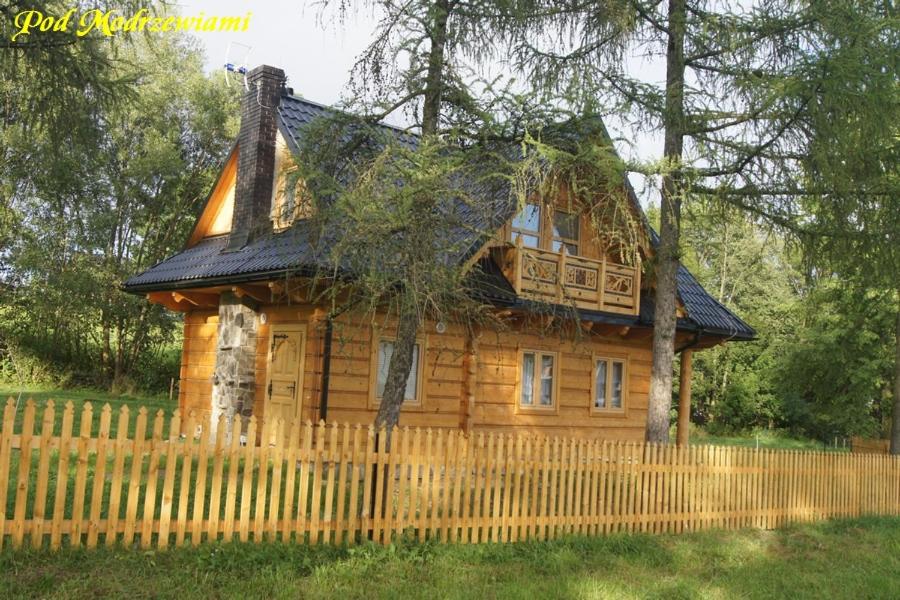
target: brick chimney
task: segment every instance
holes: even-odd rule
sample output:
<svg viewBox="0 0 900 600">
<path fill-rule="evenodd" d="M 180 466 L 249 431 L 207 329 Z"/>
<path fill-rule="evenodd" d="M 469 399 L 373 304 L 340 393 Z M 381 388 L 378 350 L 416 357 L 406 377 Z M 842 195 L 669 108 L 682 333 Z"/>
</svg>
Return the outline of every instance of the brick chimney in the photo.
<svg viewBox="0 0 900 600">
<path fill-rule="evenodd" d="M 241 99 L 241 122 L 238 140 L 239 148 L 232 228 L 227 249 L 229 251 L 239 250 L 257 237 L 271 231 L 272 225 L 269 219 L 278 126 L 278 109 L 286 80 L 283 70 L 263 64 L 247 74 L 248 89 Z"/>
</svg>

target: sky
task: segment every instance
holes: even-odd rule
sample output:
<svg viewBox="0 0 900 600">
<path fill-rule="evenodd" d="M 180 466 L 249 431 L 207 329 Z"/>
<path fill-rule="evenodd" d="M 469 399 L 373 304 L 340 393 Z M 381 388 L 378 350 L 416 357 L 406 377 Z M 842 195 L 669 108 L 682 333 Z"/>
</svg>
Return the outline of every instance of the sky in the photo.
<svg viewBox="0 0 900 600">
<path fill-rule="evenodd" d="M 251 11 L 250 25 L 247 32 L 196 32 L 192 33 L 205 48 L 207 72 L 214 74 L 221 73 L 223 85 L 226 84 L 224 64 L 228 62 L 252 68 L 264 63 L 285 70 L 295 94 L 319 103 L 334 104 L 341 99 L 348 83 L 350 71 L 357 57 L 369 43 L 376 22 L 372 12 L 351 15 L 347 22 L 341 23 L 326 15 L 323 23 L 317 3 L 285 0 L 179 0 L 176 5 L 184 16 L 195 16 L 202 12 L 209 16 L 242 16 Z M 642 134 L 633 139 L 630 131 L 626 133 L 611 120 L 606 120 L 613 137 L 627 134 L 630 144 L 617 143 L 617 148 L 624 158 L 651 160 L 662 153 L 662 137 L 655 133 Z M 664 66 L 660 63 L 634 58 L 629 60 L 631 69 L 640 71 L 642 78 L 661 81 L 664 77 Z M 641 179 L 632 174 L 631 179 L 644 204 L 656 196 L 655 190 L 646 189 Z M 232 77 L 231 84 L 236 84 L 238 80 Z"/>
</svg>

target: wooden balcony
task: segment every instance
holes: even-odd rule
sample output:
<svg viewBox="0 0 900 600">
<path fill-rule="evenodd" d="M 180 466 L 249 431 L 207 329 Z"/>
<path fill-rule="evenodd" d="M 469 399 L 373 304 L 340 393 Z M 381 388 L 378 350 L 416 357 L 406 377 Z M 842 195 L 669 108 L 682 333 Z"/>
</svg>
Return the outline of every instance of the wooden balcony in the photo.
<svg viewBox="0 0 900 600">
<path fill-rule="evenodd" d="M 631 315 L 638 315 L 640 308 L 640 269 L 603 260 L 598 260 L 570 255 L 565 251 L 556 252 L 517 245 L 498 249 L 502 253 L 501 265 L 506 276 L 521 297 L 559 304 L 573 304 L 579 308 Z"/>
</svg>

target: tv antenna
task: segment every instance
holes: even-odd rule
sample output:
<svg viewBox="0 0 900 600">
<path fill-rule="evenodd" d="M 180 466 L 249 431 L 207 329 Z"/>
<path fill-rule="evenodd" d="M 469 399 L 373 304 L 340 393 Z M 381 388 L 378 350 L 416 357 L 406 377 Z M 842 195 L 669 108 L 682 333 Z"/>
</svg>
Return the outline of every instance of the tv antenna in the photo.
<svg viewBox="0 0 900 600">
<path fill-rule="evenodd" d="M 247 71 L 247 60 L 252 49 L 250 46 L 235 42 L 229 42 L 226 53 L 224 77 L 226 85 L 230 87 L 231 83 L 230 77 L 232 73 L 236 73 L 241 75 L 245 91 L 249 91 L 249 89 L 246 77 Z"/>
</svg>

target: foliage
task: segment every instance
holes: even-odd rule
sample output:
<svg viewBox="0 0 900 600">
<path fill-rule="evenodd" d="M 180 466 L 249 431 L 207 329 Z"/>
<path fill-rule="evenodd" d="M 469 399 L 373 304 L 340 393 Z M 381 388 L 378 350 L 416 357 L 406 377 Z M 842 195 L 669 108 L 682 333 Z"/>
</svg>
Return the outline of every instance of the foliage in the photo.
<svg viewBox="0 0 900 600">
<path fill-rule="evenodd" d="M 686 212 L 683 223 L 684 262 L 712 296 L 757 329 L 758 338 L 755 342 L 723 344 L 694 354 L 693 419 L 713 431 L 743 431 L 757 427 L 770 427 L 781 423 L 784 391 L 776 375 L 779 364 L 784 360 L 785 347 L 794 337 L 800 324 L 797 311 L 805 290 L 803 275 L 797 268 L 798 254 L 778 231 L 732 208 L 712 203 L 696 203 Z"/>
<path fill-rule="evenodd" d="M 900 561 L 895 550 L 900 541 L 900 522 L 895 518 L 864 518 L 798 526 L 776 531 L 706 532 L 671 535 L 614 535 L 594 538 L 572 537 L 551 541 L 479 545 L 399 545 L 384 547 L 366 545 L 350 548 L 271 544 L 213 544 L 164 552 L 111 549 L 49 551 L 5 550 L 0 556 L 0 594 L 9 597 L 94 598 L 98 596 L 127 596 L 135 598 L 210 598 L 214 597 L 281 598 L 307 597 L 386 598 L 554 597 L 783 598 L 859 597 L 888 598 L 900 583 Z"/>
<path fill-rule="evenodd" d="M 132 96 L 132 88 L 137 74 L 120 52 L 127 53 L 129 35 L 110 38 L 95 30 L 79 38 L 72 26 L 66 31 L 52 30 L 11 38 L 18 30 L 15 26 L 15 16 L 22 11 L 36 10 L 45 15 L 63 15 L 73 7 L 72 3 L 59 0 L 44 0 L 32 1 L 9 0 L 0 5 L 0 138 L 0 257 L 4 253 L 14 234 L 18 216 L 11 204 L 25 182 L 13 173 L 29 169 L 38 158 L 31 153 L 23 151 L 22 141 L 38 134 L 53 141 L 48 149 L 57 151 L 66 148 L 81 135 L 81 127 L 72 127 L 72 117 L 116 106 Z M 141 0 L 110 0 L 94 3 L 100 9 L 117 9 L 129 13 L 154 3 Z"/>
<path fill-rule="evenodd" d="M 861 435 L 880 438 L 889 428 L 885 427 L 886 418 L 890 413 L 894 363 L 894 347 L 893 330 L 894 308 L 875 294 L 837 281 L 821 282 L 801 310 L 801 325 L 785 349 L 784 360 L 776 367 L 777 380 L 784 396 L 784 422 L 794 430 L 821 439 L 837 435 Z"/>
<path fill-rule="evenodd" d="M 802 163 L 808 194 L 801 195 L 800 204 L 809 216 L 805 240 L 808 259 L 825 285 L 828 308 L 841 310 L 838 329 L 851 325 L 846 345 L 836 349 L 839 357 L 844 351 L 871 352 L 865 359 L 857 355 L 848 355 L 850 366 L 836 390 L 838 399 L 853 390 L 858 393 L 857 402 L 866 402 L 877 414 L 881 391 L 893 386 L 891 442 L 892 453 L 900 454 L 900 211 L 896 205 L 900 189 L 900 94 L 897 77 L 900 56 L 896 50 L 900 41 L 897 11 L 886 3 L 829 2 L 813 7 L 817 18 L 803 64 L 806 82 L 798 93 L 806 98 L 810 108 L 804 122 L 804 153 Z M 884 353 L 893 336 L 893 359 Z M 893 364 L 893 374 L 881 361 Z M 835 291 L 836 286 L 854 288 Z"/>
<path fill-rule="evenodd" d="M 495 211 L 504 207 L 483 202 L 484 197 L 505 189 L 503 176 L 485 165 L 500 165 L 504 160 L 487 148 L 465 148 L 438 138 L 425 138 L 413 146 L 402 143 L 394 133 L 356 123 L 357 134 L 369 140 L 350 156 L 339 151 L 341 169 L 336 174 L 318 141 L 329 136 L 308 135 L 309 145 L 301 150 L 298 161 L 303 179 L 315 203 L 316 228 L 329 248 L 325 269 L 319 274 L 331 278 L 337 270 L 350 276 L 329 286 L 326 292 L 332 304 L 349 304 L 365 314 L 373 315 L 378 308 L 386 308 L 388 314 L 398 314 L 400 303 L 408 303 L 420 321 L 452 321 L 469 311 L 477 312 L 479 306 L 469 292 L 465 271 L 460 264 L 492 231 L 491 226 L 479 227 L 478 222 L 490 224 L 496 221 Z M 317 126 L 331 128 L 335 124 L 324 120 Z"/>
<path fill-rule="evenodd" d="M 179 318 L 139 298 L 125 294 L 118 288 L 124 279 L 164 258 L 180 246 L 193 222 L 183 216 L 197 213 L 236 131 L 236 104 L 232 92 L 208 80 L 202 72 L 202 54 L 186 39 L 168 37 L 156 44 L 141 43 L 127 50 L 127 72 L 138 74 L 129 101 L 106 106 L 70 106 L 68 116 L 70 134 L 63 153 L 58 151 L 56 136 L 38 132 L 17 138 L 10 151 L 23 158 L 17 168 L 6 173 L 7 189 L 15 189 L 8 205 L 18 225 L 5 252 L 4 270 L 0 273 L 0 355 L 4 374 L 19 382 L 49 380 L 61 383 L 167 388 L 169 378 L 177 375 L 177 363 L 166 349 L 180 329 Z"/>
</svg>

